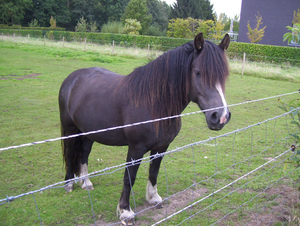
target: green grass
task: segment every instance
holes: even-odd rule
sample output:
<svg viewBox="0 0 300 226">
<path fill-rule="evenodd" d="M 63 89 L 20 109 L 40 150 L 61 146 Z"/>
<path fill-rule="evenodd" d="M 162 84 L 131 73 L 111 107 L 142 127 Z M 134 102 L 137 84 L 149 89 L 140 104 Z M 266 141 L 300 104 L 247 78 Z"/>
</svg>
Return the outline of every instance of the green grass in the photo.
<svg viewBox="0 0 300 226">
<path fill-rule="evenodd" d="M 59 114 L 57 97 L 59 88 L 65 77 L 76 69 L 96 66 L 103 67 L 124 75 L 147 62 L 147 55 L 129 54 L 120 51 L 114 55 L 100 53 L 96 51 L 80 51 L 70 48 L 39 46 L 9 42 L 0 42 L 0 88 L 1 92 L 0 109 L 0 147 L 6 147 L 60 136 Z M 201 183 L 197 186 L 208 190 L 202 197 L 222 187 L 255 168 L 289 148 L 293 140 L 283 140 L 270 149 L 269 146 L 297 130 L 289 122 L 289 117 L 283 117 L 241 132 L 209 142 L 208 145 L 196 145 L 183 151 L 165 156 L 158 179 L 159 183 L 158 188 L 162 197 L 181 191 L 192 184 L 194 180 Z M 61 153 L 60 142 L 53 142 L 44 144 L 4 151 L 0 153 L 0 178 L 2 182 L 0 186 L 0 199 L 31 191 L 63 180 L 64 172 Z M 274 169 L 267 167 L 206 200 L 191 210 L 178 215 L 167 223 L 174 226 L 190 214 L 201 210 L 231 191 L 245 185 L 242 192 L 234 192 L 195 217 L 191 219 L 190 224 L 204 225 L 208 222 L 212 223 L 262 191 L 271 183 L 289 172 L 283 170 L 283 164 L 275 165 L 284 159 L 270 164 Z M 199 114 L 182 117 L 183 124 L 181 132 L 170 146 L 169 150 L 226 133 L 267 119 L 283 113 L 276 98 L 259 102 L 231 107 L 232 118 L 229 124 L 221 131 L 211 131 L 207 128 L 204 116 Z M 79 224 L 88 225 L 93 223 L 92 214 L 88 192 L 80 189 L 78 185 L 72 193 L 66 193 L 62 187 L 34 194 L 44 225 L 72 225 Z M 262 76 L 243 76 L 233 68 L 226 87 L 226 99 L 229 105 L 299 90 L 299 84 L 285 79 L 267 79 Z M 96 219 L 105 222 L 117 222 L 115 211 L 122 187 L 123 169 L 113 174 L 91 178 L 95 188 L 91 193 Z M 35 204 L 31 194 L 0 206 L 0 217 L 2 225 L 39 225 L 39 220 Z M 89 159 L 90 172 L 123 163 L 126 159 L 127 147 L 112 147 L 95 144 Z M 277 202 L 272 195 L 268 196 L 262 194 L 236 214 L 235 218 L 227 221 L 228 225 L 233 225 L 237 222 L 243 222 L 244 216 L 257 211 L 269 200 L 271 206 Z M 144 194 L 147 178 L 148 164 L 143 164 L 140 168 L 134 188 L 135 200 L 138 208 L 145 204 Z M 142 216 L 138 216 L 138 221 L 153 223 L 151 210 Z M 200 110 L 192 102 L 183 113 Z M 291 186 L 292 175 L 278 183 Z M 299 94 L 283 97 L 287 101 L 297 98 Z M 246 185 L 246 183 L 265 172 L 264 176 Z M 212 177 L 216 170 L 220 173 Z M 33 77 L 27 75 L 40 74 Z"/>
</svg>

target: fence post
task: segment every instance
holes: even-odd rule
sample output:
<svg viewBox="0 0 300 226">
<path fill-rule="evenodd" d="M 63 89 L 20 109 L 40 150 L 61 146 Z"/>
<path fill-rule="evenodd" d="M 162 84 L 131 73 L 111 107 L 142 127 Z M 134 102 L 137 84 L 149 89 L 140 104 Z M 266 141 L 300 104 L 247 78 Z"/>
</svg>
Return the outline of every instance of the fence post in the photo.
<svg viewBox="0 0 300 226">
<path fill-rule="evenodd" d="M 244 70 L 246 57 L 246 53 L 244 51 L 243 59 L 242 72 L 242 76 L 244 74 Z"/>
<path fill-rule="evenodd" d="M 15 33 L 13 33 L 13 43 L 15 43 Z"/>
<path fill-rule="evenodd" d="M 86 50 L 86 37 L 84 42 L 85 44 L 85 52 Z"/>
<path fill-rule="evenodd" d="M 64 46 L 64 35 L 62 40 L 63 42 L 63 48 Z"/>
<path fill-rule="evenodd" d="M 112 54 L 114 54 L 114 39 L 113 41 L 112 50 Z"/>
<path fill-rule="evenodd" d="M 45 46 L 45 34 L 44 36 L 44 48 Z"/>
<path fill-rule="evenodd" d="M 2 37 L 2 42 L 3 40 L 3 36 L 4 38 L 3 32 L 1 33 Z"/>
<path fill-rule="evenodd" d="M 150 45 L 148 43 L 148 59 L 150 56 Z"/>
<path fill-rule="evenodd" d="M 29 43 L 30 34 L 27 35 L 28 39 L 28 45 Z"/>
</svg>

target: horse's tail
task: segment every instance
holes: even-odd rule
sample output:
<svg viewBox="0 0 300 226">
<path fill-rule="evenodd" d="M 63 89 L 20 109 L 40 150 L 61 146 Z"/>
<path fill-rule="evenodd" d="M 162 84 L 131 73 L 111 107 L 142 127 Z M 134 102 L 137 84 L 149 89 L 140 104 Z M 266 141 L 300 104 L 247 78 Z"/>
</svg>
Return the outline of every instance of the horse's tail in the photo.
<svg viewBox="0 0 300 226">
<path fill-rule="evenodd" d="M 69 139 L 75 139 L 75 143 L 74 140 L 73 141 L 73 142 L 68 141 L 68 139 L 62 139 L 61 142 L 62 151 L 63 159 L 63 164 L 66 171 L 67 173 L 68 168 L 71 167 L 72 171 L 72 173 L 78 176 L 79 176 L 80 170 L 80 162 L 82 146 L 82 138 L 81 136 L 77 136 L 79 137 L 71 138 Z M 62 125 L 61 126 L 61 137 L 67 136 L 66 135 L 65 131 Z M 67 147 L 67 142 L 74 145 L 74 147 L 69 147 L 69 151 Z M 80 131 L 77 132 L 80 133 Z"/>
</svg>

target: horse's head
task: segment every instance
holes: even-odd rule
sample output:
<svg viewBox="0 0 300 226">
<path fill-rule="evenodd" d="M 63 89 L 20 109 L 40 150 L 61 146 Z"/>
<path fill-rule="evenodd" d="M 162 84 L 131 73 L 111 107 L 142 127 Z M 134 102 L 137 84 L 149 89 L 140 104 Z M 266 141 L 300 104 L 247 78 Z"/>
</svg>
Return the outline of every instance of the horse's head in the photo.
<svg viewBox="0 0 300 226">
<path fill-rule="evenodd" d="M 199 33 L 194 40 L 194 52 L 191 70 L 191 85 L 189 93 L 189 99 L 197 104 L 202 110 L 213 109 L 205 112 L 206 119 L 209 129 L 216 130 L 220 130 L 229 122 L 231 115 L 227 107 L 227 104 L 224 95 L 224 89 L 226 77 L 229 75 L 228 62 L 224 51 L 228 48 L 230 42 L 230 38 L 227 33 L 219 45 L 209 41 L 204 41 L 202 33 Z"/>
</svg>

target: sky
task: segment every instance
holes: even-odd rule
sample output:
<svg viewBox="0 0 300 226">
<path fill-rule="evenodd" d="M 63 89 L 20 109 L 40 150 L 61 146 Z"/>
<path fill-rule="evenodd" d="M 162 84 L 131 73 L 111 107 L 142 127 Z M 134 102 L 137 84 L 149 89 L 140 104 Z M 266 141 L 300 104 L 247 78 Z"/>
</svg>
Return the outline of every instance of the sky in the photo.
<svg viewBox="0 0 300 226">
<path fill-rule="evenodd" d="M 227 0 L 229 1 L 223 0 L 210 0 L 211 4 L 215 5 L 214 6 L 213 10 L 219 15 L 220 13 L 224 13 L 230 18 L 234 18 L 235 15 L 240 15 L 241 7 L 241 1 L 243 0 Z M 164 1 L 168 4 L 170 5 L 174 3 L 177 0 L 162 0 Z"/>
</svg>

